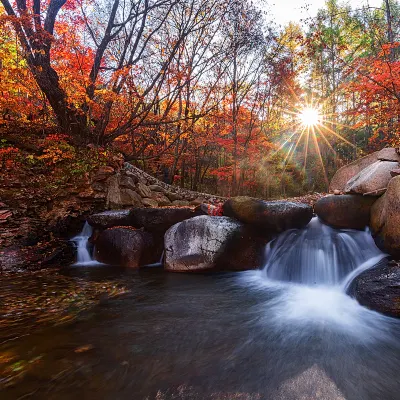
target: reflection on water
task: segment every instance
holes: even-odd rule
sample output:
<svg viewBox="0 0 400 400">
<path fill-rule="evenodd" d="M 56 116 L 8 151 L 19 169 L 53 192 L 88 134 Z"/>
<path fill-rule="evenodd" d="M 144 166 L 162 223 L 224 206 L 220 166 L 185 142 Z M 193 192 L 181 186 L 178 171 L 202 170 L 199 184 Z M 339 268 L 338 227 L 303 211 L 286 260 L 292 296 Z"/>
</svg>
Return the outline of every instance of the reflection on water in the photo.
<svg viewBox="0 0 400 400">
<path fill-rule="evenodd" d="M 113 281 L 116 285 L 123 283 L 129 291 L 120 297 L 101 304 L 72 324 L 51 328 L 1 345 L 2 362 L 23 366 L 29 364 L 16 384 L 6 388 L 3 381 L 2 400 L 23 398 L 36 399 L 128 399 L 206 399 L 331 400 L 398 400 L 400 391 L 400 322 L 365 309 L 341 292 L 324 287 L 313 288 L 272 283 L 261 279 L 258 271 L 235 274 L 205 275 L 166 274 L 154 269 L 138 272 L 115 268 L 94 267 L 65 269 L 69 278 L 94 282 Z"/>
</svg>

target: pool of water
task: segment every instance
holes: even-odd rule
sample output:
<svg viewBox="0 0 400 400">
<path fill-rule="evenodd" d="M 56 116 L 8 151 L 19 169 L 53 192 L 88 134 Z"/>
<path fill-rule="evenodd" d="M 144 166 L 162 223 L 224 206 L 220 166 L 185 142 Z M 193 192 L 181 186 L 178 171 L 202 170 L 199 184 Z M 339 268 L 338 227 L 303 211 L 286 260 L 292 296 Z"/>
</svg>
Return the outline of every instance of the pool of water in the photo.
<svg viewBox="0 0 400 400">
<path fill-rule="evenodd" d="M 124 285 L 128 291 L 118 297 L 105 301 L 83 313 L 72 323 L 36 330 L 32 329 L 0 345 L 0 363 L 11 363 L 18 377 L 11 383 L 2 382 L 1 400 L 22 399 L 111 399 L 203 399 L 340 400 L 398 400 L 400 396 L 400 322 L 365 309 L 342 292 L 326 287 L 308 287 L 292 284 L 276 284 L 264 279 L 258 271 L 232 274 L 205 275 L 169 274 L 155 268 L 139 271 L 98 266 L 65 268 L 62 272 L 67 279 L 98 283 L 105 281 Z M 1 326 L 3 335 L 8 326 Z M 15 296 L 25 295 L 16 291 Z"/>
</svg>

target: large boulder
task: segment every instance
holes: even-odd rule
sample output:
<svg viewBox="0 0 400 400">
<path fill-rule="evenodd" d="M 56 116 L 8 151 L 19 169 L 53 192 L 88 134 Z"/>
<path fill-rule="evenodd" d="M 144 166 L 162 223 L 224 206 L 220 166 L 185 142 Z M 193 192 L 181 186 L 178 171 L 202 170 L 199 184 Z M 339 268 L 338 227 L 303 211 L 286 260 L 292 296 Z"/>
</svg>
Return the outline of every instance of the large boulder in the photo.
<svg viewBox="0 0 400 400">
<path fill-rule="evenodd" d="M 372 204 L 376 201 L 376 197 L 368 197 L 357 195 L 329 195 L 318 200 L 314 207 L 315 212 L 320 219 L 325 223 L 335 228 L 350 229 L 363 229 L 369 225 Z"/>
<path fill-rule="evenodd" d="M 364 169 L 348 181 L 345 187 L 345 193 L 351 193 L 367 195 L 380 195 L 384 193 L 390 180 L 392 179 L 391 172 L 399 166 L 398 162 L 384 161 L 377 161 Z"/>
<path fill-rule="evenodd" d="M 372 310 L 394 317 L 400 317 L 400 266 L 394 262 L 385 266 L 371 269 L 364 272 L 354 279 L 350 286 L 348 293 L 356 298 L 360 304 Z"/>
<path fill-rule="evenodd" d="M 93 227 L 99 229 L 105 229 L 116 226 L 127 226 L 131 225 L 130 210 L 109 210 L 101 213 L 93 214 L 87 217 L 87 222 Z"/>
<path fill-rule="evenodd" d="M 381 150 L 368 155 L 353 162 L 341 168 L 336 172 L 331 181 L 329 188 L 332 192 L 336 190 L 343 192 L 348 181 L 367 167 L 374 163 L 378 161 L 385 161 L 400 162 L 400 155 L 397 153 L 395 148 L 385 148 Z"/>
<path fill-rule="evenodd" d="M 298 228 L 302 228 L 309 223 L 313 215 L 313 211 L 311 206 L 301 203 L 296 203 L 284 201 L 265 201 L 245 196 L 241 196 L 228 199 L 223 206 L 223 215 L 236 219 L 246 224 L 249 224 L 268 233 L 279 233 L 289 229 Z"/>
<path fill-rule="evenodd" d="M 373 206 L 371 212 L 371 220 L 370 225 L 377 244 L 380 247 L 395 257 L 400 257 L 400 176 L 396 176 L 390 181 L 386 192 Z"/>
<path fill-rule="evenodd" d="M 165 234 L 165 270 L 180 272 L 195 272 L 209 270 L 244 270 L 262 267 L 262 258 L 266 242 L 259 241 L 251 237 L 251 233 L 239 222 L 227 217 L 198 216 L 172 226 Z"/>
<path fill-rule="evenodd" d="M 185 208 L 135 208 L 131 210 L 131 221 L 133 226 L 137 228 L 143 228 L 147 231 L 164 233 L 166 231 L 172 226 L 180 222 L 195 216 L 194 210 L 187 207 Z"/>
<path fill-rule="evenodd" d="M 133 268 L 139 268 L 139 266 L 158 261 L 161 254 L 155 254 L 153 249 L 154 245 L 152 235 L 141 230 L 136 230 L 131 227 L 116 227 L 107 229 L 100 233 L 95 242 L 95 247 L 94 256 L 97 261 L 107 264 Z"/>
</svg>

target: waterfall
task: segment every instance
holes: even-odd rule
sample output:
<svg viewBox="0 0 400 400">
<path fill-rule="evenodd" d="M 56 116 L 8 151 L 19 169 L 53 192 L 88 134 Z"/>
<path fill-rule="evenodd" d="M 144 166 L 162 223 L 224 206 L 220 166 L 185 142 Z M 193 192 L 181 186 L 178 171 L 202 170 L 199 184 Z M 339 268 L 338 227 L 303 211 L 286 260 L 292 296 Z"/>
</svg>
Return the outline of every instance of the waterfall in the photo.
<svg viewBox="0 0 400 400">
<path fill-rule="evenodd" d="M 342 284 L 345 289 L 354 277 L 363 271 L 375 265 L 386 256 L 377 248 L 369 231 L 345 230 L 338 230 L 321 223 L 316 217 L 302 230 L 290 230 L 283 233 L 267 246 L 266 263 L 264 270 L 266 277 L 271 280 L 298 283 L 306 285 L 325 285 L 330 286 Z"/>
<path fill-rule="evenodd" d="M 91 251 L 89 243 L 89 238 L 91 237 L 93 230 L 91 226 L 86 222 L 85 223 L 81 233 L 71 239 L 72 242 L 74 242 L 77 249 L 77 262 L 73 265 L 77 266 L 81 266 L 97 264 L 97 262 L 92 258 Z"/>
</svg>

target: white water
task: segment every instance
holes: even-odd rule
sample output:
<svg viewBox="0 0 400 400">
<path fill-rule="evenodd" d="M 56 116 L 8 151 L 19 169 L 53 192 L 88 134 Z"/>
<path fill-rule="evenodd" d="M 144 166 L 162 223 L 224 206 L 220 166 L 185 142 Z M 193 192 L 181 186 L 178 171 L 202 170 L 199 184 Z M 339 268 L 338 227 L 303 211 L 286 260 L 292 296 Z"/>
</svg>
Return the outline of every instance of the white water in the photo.
<svg viewBox="0 0 400 400">
<path fill-rule="evenodd" d="M 86 222 L 80 234 L 72 238 L 71 241 L 75 243 L 77 250 L 77 260 L 74 266 L 88 266 L 90 265 L 101 264 L 92 258 L 92 255 L 90 250 L 89 239 L 91 237 L 93 230 L 91 226 Z"/>
<path fill-rule="evenodd" d="M 280 235 L 266 249 L 266 263 L 263 270 L 246 272 L 240 277 L 245 284 L 250 285 L 259 290 L 267 290 L 273 296 L 264 306 L 264 310 L 255 310 L 260 322 L 276 329 L 284 340 L 298 340 L 301 336 L 306 337 L 314 327 L 321 327 L 355 337 L 362 342 L 389 339 L 389 330 L 393 319 L 364 308 L 346 293 L 353 279 L 362 272 L 375 266 L 387 256 L 377 248 L 368 230 L 364 231 L 348 230 L 336 230 L 321 223 L 315 217 L 305 229 L 287 231 Z"/>
</svg>

